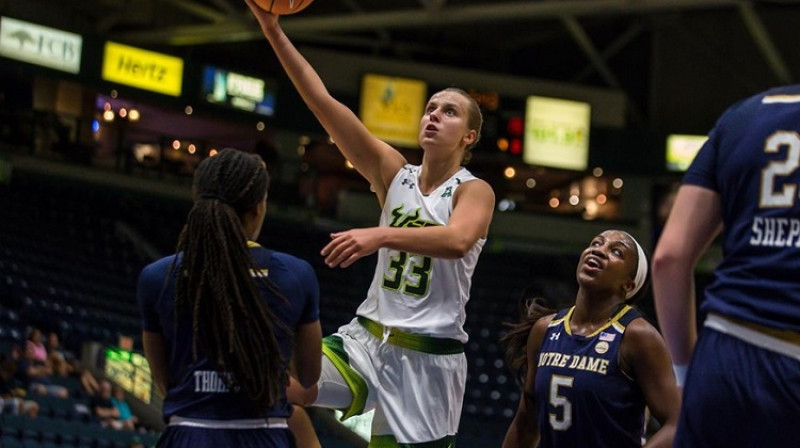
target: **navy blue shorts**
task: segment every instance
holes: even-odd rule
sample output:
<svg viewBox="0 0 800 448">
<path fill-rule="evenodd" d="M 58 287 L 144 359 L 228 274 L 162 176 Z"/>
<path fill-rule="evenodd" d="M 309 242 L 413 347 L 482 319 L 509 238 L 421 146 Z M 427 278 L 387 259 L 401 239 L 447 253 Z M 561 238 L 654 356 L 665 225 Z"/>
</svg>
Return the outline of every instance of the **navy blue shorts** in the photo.
<svg viewBox="0 0 800 448">
<path fill-rule="evenodd" d="M 209 448 L 230 447 L 253 448 L 296 448 L 295 441 L 289 429 L 278 428 L 270 429 L 215 429 L 178 426 L 169 426 L 160 438 L 157 444 L 157 448 Z"/>
<path fill-rule="evenodd" d="M 729 335 L 707 328 L 703 328 L 687 374 L 680 419 L 674 444 L 674 448 L 727 447 L 779 447 L 800 446 L 800 360 L 758 347 Z"/>
</svg>

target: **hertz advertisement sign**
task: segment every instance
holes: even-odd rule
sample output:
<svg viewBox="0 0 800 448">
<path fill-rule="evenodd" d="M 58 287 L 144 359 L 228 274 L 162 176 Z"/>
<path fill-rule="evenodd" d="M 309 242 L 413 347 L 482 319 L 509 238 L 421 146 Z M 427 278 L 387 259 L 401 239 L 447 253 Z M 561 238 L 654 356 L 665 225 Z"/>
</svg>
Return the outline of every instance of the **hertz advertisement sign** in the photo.
<svg viewBox="0 0 800 448">
<path fill-rule="evenodd" d="M 102 71 L 102 79 L 142 89 L 173 96 L 180 96 L 182 87 L 183 71 L 183 59 L 112 42 L 106 42 Z"/>
</svg>

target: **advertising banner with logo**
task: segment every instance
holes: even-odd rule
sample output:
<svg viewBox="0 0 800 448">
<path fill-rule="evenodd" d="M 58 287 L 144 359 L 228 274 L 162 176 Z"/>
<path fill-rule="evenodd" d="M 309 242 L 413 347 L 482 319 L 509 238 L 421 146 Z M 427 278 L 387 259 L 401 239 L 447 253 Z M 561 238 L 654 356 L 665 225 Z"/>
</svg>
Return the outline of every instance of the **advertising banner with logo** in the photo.
<svg viewBox="0 0 800 448">
<path fill-rule="evenodd" d="M 523 159 L 526 164 L 580 171 L 585 170 L 588 164 L 589 135 L 591 110 L 589 103 L 536 96 L 530 96 L 527 100 L 526 110 Z"/>
<path fill-rule="evenodd" d="M 424 81 L 412 79 L 394 77 L 372 74 L 366 74 L 363 79 L 362 84 L 360 106 L 360 118 L 369 130 L 377 137 L 387 142 L 407 147 L 418 147 L 418 141 L 419 123 L 426 103 L 427 85 Z"/>
<path fill-rule="evenodd" d="M 275 82 L 245 75 L 211 66 L 205 66 L 203 73 L 203 93 L 206 101 L 268 116 L 273 116 L 275 112 Z"/>
<path fill-rule="evenodd" d="M 116 82 L 138 88 L 172 96 L 180 96 L 182 88 L 184 61 L 180 58 L 124 45 L 110 41 L 106 43 L 102 67 L 102 79 L 109 81 Z"/>
<path fill-rule="evenodd" d="M 682 172 L 687 170 L 699 150 L 708 139 L 707 135 L 694 135 L 672 134 L 667 137 L 666 158 L 666 170 L 671 171 Z"/>
<path fill-rule="evenodd" d="M 0 56 L 71 73 L 78 74 L 80 70 L 83 39 L 80 35 L 43 26 L 7 17 L 0 17 Z"/>
</svg>

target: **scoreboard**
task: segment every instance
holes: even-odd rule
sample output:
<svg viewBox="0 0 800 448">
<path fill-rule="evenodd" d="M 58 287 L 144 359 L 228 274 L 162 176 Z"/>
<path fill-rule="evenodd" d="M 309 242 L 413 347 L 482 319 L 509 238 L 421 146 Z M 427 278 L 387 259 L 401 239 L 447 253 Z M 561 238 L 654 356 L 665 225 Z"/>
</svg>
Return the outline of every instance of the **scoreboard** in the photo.
<svg viewBox="0 0 800 448">
<path fill-rule="evenodd" d="M 152 381 L 150 369 L 147 360 L 142 354 L 118 348 L 107 348 L 105 352 L 105 365 L 104 372 L 107 378 L 120 386 L 128 392 L 145 403 L 150 404 L 152 392 Z"/>
</svg>

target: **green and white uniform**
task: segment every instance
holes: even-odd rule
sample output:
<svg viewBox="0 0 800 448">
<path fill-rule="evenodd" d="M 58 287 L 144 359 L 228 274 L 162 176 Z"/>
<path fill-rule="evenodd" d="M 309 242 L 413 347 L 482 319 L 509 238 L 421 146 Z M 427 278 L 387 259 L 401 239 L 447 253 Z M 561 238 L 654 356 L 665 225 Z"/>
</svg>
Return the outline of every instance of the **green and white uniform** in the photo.
<svg viewBox="0 0 800 448">
<path fill-rule="evenodd" d="M 468 301 L 472 275 L 484 243 L 481 239 L 461 259 L 440 259 L 383 248 L 379 250 L 377 268 L 366 299 L 359 307 L 356 314 L 390 327 L 417 334 L 423 334 L 439 338 L 450 338 L 465 343 L 468 337 L 462 328 L 465 321 L 465 306 Z M 381 226 L 404 227 L 444 226 L 448 223 L 453 210 L 453 197 L 460 184 L 476 179 L 469 171 L 463 168 L 428 195 L 423 195 L 418 188 L 418 178 L 421 168 L 417 166 L 407 165 L 398 172 L 389 188 L 380 221 Z"/>
<path fill-rule="evenodd" d="M 376 408 L 370 447 L 411 446 L 424 443 L 426 447 L 453 447 L 462 409 L 467 367 L 463 346 L 469 337 L 463 329 L 472 276 L 485 240 L 481 238 L 461 259 L 442 259 L 383 248 L 379 250 L 376 271 L 366 299 L 358 308 L 356 319 L 325 339 L 323 350 L 351 389 L 354 397 L 345 417 Z M 423 195 L 418 186 L 420 166 L 406 165 L 396 175 L 389 188 L 380 221 L 380 226 L 399 227 L 417 227 L 447 225 L 453 210 L 453 198 L 459 186 L 476 178 L 464 167 L 428 195 Z M 319 401 L 325 403 L 325 388 L 321 386 Z"/>
</svg>

